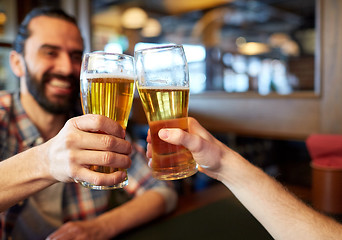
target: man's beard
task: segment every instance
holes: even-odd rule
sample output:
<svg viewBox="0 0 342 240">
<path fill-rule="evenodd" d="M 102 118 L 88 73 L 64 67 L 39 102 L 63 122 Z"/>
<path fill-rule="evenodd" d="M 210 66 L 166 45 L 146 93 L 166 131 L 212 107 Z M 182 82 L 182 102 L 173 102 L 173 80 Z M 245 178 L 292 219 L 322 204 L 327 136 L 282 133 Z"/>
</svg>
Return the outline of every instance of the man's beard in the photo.
<svg viewBox="0 0 342 240">
<path fill-rule="evenodd" d="M 48 112 L 54 114 L 66 114 L 76 107 L 79 102 L 79 79 L 78 79 L 71 75 L 67 76 L 60 75 L 56 74 L 44 73 L 40 82 L 38 81 L 36 77 L 31 74 L 30 73 L 26 66 L 26 82 L 28 89 L 30 93 L 42 108 Z M 56 78 L 66 80 L 72 84 L 72 93 L 63 102 L 53 102 L 48 99 L 45 94 L 45 86 L 52 78 Z"/>
</svg>

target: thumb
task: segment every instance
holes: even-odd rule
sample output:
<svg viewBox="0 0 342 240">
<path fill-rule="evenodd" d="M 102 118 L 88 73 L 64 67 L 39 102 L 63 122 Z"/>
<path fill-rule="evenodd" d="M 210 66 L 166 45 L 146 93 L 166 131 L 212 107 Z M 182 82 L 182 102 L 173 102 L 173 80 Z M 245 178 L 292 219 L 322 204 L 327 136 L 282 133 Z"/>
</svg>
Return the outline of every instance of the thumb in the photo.
<svg viewBox="0 0 342 240">
<path fill-rule="evenodd" d="M 195 161 L 204 168 L 215 169 L 219 166 L 219 162 L 222 153 L 218 145 L 207 140 L 195 134 L 191 134 L 187 132 L 177 128 L 172 128 L 168 129 L 166 128 L 160 130 L 158 134 L 161 139 L 172 144 L 178 145 L 182 145 L 186 148 L 191 152 L 193 156 Z"/>
</svg>

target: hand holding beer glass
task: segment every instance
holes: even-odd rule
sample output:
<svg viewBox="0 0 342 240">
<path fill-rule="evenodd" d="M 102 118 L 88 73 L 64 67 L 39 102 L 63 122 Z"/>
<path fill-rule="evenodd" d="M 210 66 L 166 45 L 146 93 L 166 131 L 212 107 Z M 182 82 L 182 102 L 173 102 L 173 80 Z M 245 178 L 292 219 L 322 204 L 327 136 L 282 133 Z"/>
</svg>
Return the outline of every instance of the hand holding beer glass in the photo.
<svg viewBox="0 0 342 240">
<path fill-rule="evenodd" d="M 84 55 L 82 63 L 80 84 L 82 105 L 84 114 L 97 114 L 104 115 L 119 123 L 124 130 L 126 128 L 133 100 L 135 85 L 135 79 L 134 58 L 128 55 L 100 52 L 93 52 Z M 99 190 L 121 188 L 128 184 L 128 180 L 127 177 L 124 181 L 117 185 L 109 186 L 98 186 L 86 182 L 80 181 L 81 184 L 86 187 Z M 90 169 L 94 171 L 101 172 L 109 174 L 119 170 L 124 171 L 128 171 L 125 169 L 120 169 L 104 166 L 91 166 Z"/>
<path fill-rule="evenodd" d="M 186 131 L 188 130 L 188 113 L 189 91 L 189 79 L 188 68 L 183 48 L 181 45 L 172 45 L 170 46 L 158 47 L 154 48 L 139 50 L 135 52 L 135 58 L 137 77 L 137 87 L 150 128 L 152 148 L 153 150 L 151 166 L 153 177 L 162 180 L 174 180 L 189 177 L 197 172 L 197 165 L 191 154 L 186 148 L 167 143 L 159 138 L 158 133 L 161 128 L 180 128 Z"/>
</svg>

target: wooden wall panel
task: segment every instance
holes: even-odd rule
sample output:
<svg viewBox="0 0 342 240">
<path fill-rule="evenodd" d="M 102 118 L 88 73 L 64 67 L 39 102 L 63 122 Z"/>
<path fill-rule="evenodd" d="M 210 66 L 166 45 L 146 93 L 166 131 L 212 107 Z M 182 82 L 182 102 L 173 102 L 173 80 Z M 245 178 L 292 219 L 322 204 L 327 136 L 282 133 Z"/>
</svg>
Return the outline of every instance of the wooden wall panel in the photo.
<svg viewBox="0 0 342 240">
<path fill-rule="evenodd" d="M 226 132 L 238 134 L 262 137 L 284 139 L 304 139 L 312 132 L 316 132 L 320 125 L 318 117 L 320 109 L 319 104 L 320 99 L 316 97 L 308 98 L 253 98 L 249 97 L 243 98 L 237 98 L 227 96 L 223 97 L 205 97 L 195 96 L 190 99 L 190 115 L 195 117 L 208 129 L 215 132 Z"/>
<path fill-rule="evenodd" d="M 342 1 L 338 0 L 322 0 L 321 5 L 321 45 L 320 43 L 322 57 L 321 62 L 322 91 L 321 112 L 321 127 L 320 131 L 324 133 L 342 134 L 342 26 Z"/>
</svg>

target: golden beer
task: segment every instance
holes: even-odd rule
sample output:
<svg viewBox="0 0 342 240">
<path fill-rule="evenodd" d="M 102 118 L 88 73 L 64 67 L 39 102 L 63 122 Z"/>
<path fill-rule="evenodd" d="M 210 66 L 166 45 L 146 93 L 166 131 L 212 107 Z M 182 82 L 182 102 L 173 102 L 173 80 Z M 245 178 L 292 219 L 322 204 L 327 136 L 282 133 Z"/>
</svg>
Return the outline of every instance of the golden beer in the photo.
<svg viewBox="0 0 342 240">
<path fill-rule="evenodd" d="M 153 152 L 151 169 L 152 168 L 154 177 L 163 180 L 174 180 L 190 176 L 197 172 L 197 166 L 190 152 L 182 146 L 173 145 L 161 140 L 158 135 L 159 130 L 162 128 L 180 128 L 188 132 L 188 124 L 187 119 L 188 113 L 189 91 L 189 87 L 146 87 L 138 86 L 138 90 L 147 119 L 149 123 Z"/>
<path fill-rule="evenodd" d="M 94 75 L 92 78 L 90 74 L 90 76 L 83 80 L 81 88 L 85 88 L 81 91 L 86 94 L 82 94 L 82 104 L 84 112 L 85 113 L 97 114 L 106 116 L 112 119 L 117 122 L 125 129 L 127 125 L 128 120 L 133 101 L 134 87 L 134 80 L 132 79 L 112 76 L 106 77 L 106 75 L 99 77 L 99 75 Z"/>
<path fill-rule="evenodd" d="M 81 94 L 83 110 L 85 114 L 98 114 L 106 116 L 121 124 L 122 128 L 126 129 L 127 124 L 133 100 L 134 88 L 135 88 L 134 79 L 127 78 L 120 76 L 114 76 L 102 74 L 96 74 L 92 75 L 86 75 L 81 82 Z M 90 169 L 99 172 L 108 173 L 112 173 L 118 170 L 127 171 L 124 169 L 120 169 L 104 166 L 91 166 Z M 91 185 L 86 187 L 96 188 L 96 186 L 89 184 Z M 105 187 L 101 186 L 101 189 L 106 189 Z"/>
</svg>

